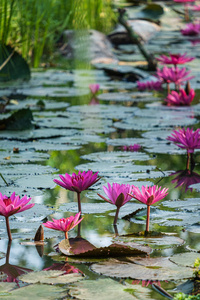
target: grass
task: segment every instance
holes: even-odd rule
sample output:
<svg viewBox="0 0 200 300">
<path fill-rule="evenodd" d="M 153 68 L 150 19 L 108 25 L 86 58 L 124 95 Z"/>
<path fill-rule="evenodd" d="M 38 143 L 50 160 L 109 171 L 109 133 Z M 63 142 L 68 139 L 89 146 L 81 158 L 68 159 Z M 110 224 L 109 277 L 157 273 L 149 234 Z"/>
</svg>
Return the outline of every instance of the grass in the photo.
<svg viewBox="0 0 200 300">
<path fill-rule="evenodd" d="M 42 57 L 50 58 L 55 49 L 55 45 L 59 40 L 63 31 L 66 29 L 95 29 L 107 33 L 111 30 L 115 16 L 115 15 L 111 7 L 111 0 L 43 0 L 0 0 L 0 39 L 3 44 L 9 44 L 22 54 L 32 67 L 38 67 L 41 61 Z"/>
</svg>

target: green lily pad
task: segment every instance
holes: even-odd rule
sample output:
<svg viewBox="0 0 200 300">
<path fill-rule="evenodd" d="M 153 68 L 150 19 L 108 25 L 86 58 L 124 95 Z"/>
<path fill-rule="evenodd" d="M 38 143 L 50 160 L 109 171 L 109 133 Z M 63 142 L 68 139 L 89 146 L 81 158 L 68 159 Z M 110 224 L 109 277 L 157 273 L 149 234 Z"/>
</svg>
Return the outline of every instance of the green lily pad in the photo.
<svg viewBox="0 0 200 300">
<path fill-rule="evenodd" d="M 95 298 L 96 300 L 100 300 L 104 299 L 109 300 L 115 300 L 117 297 L 118 299 L 133 300 L 140 299 L 147 300 L 147 298 L 137 298 L 132 295 L 129 294 L 129 292 L 126 292 L 126 288 L 128 288 L 128 286 L 123 284 L 123 285 L 109 278 L 104 278 L 97 280 L 93 280 L 81 281 L 83 282 L 73 284 L 70 288 L 69 294 L 77 299 L 85 299 L 89 300 L 89 299 L 93 300 Z M 131 290 L 132 292 L 133 290 L 133 286 Z"/>
<path fill-rule="evenodd" d="M 190 267 L 194 267 L 194 263 L 197 258 L 200 258 L 200 253 L 192 252 L 184 252 L 186 253 L 182 253 L 176 254 L 171 257 L 170 256 L 170 261 L 171 261 L 180 266 Z"/>
</svg>

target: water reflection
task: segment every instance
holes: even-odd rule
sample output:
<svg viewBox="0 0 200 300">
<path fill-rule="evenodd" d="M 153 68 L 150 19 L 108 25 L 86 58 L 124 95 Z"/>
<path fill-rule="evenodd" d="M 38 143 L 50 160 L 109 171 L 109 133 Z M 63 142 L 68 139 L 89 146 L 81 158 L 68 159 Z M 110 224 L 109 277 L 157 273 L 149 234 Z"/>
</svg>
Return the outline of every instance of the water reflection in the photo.
<svg viewBox="0 0 200 300">
<path fill-rule="evenodd" d="M 27 268 L 23 268 L 19 266 L 13 265 L 9 263 L 10 253 L 12 241 L 8 241 L 6 257 L 6 261 L 5 264 L 1 265 L 0 268 L 0 272 L 4 272 L 3 273 L 8 276 L 5 279 L 3 276 L 3 280 L 0 281 L 7 282 L 16 282 L 18 286 L 19 286 L 17 277 L 23 274 L 28 272 L 32 272 L 33 270 Z"/>
<path fill-rule="evenodd" d="M 200 175 L 197 173 L 187 169 L 183 170 L 180 170 L 176 172 L 170 174 L 170 176 L 174 176 L 176 177 L 172 180 L 171 181 L 172 183 L 176 183 L 175 189 L 176 188 L 181 187 L 182 191 L 183 191 L 187 192 L 189 189 L 192 193 L 193 189 L 194 188 L 189 188 L 190 185 L 195 184 L 200 182 Z"/>
</svg>

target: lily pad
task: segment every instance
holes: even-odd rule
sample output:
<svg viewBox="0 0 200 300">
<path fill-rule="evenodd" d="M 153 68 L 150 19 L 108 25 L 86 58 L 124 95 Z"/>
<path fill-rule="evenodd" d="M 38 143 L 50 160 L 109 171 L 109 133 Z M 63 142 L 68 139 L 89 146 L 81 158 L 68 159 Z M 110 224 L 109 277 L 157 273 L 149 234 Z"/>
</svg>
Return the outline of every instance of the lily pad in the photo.
<svg viewBox="0 0 200 300">
<path fill-rule="evenodd" d="M 137 298 L 125 291 L 128 286 L 124 285 L 121 284 L 109 278 L 104 278 L 97 280 L 89 280 L 74 284 L 70 288 L 69 294 L 77 299 L 89 299 L 93 300 L 94 298 L 97 300 L 105 299 L 110 300 L 115 300 L 116 298 L 120 299 L 131 300 L 141 299 L 145 300 L 148 298 Z"/>
<path fill-rule="evenodd" d="M 199 258 L 200 258 L 200 253 L 192 252 L 184 252 L 186 253 L 182 253 L 176 254 L 171 257 L 170 256 L 170 261 L 171 261 L 180 266 L 190 267 L 194 267 L 195 260 Z"/>
<path fill-rule="evenodd" d="M 36 283 L 47 284 L 51 285 L 58 284 L 65 284 L 78 281 L 83 279 L 83 276 L 77 273 L 68 274 L 64 274 L 66 273 L 62 271 L 55 271 L 52 270 L 48 271 L 41 271 L 28 273 L 21 276 L 18 278 L 24 282 L 33 284 Z"/>
<path fill-rule="evenodd" d="M 78 252 L 76 250 L 75 254 L 73 251 L 73 247 L 70 247 L 70 243 L 66 240 L 62 240 L 59 244 L 59 248 L 62 253 L 68 256 L 76 256 L 74 255 L 81 257 L 94 257 L 92 258 L 99 257 L 97 258 L 112 257 L 129 256 L 133 255 L 138 256 L 136 255 L 142 256 L 146 255 L 146 254 L 151 252 L 151 248 L 147 247 L 143 247 L 134 243 L 125 244 L 125 243 L 116 243 L 109 245 L 111 246 L 98 248 L 95 247 L 91 250 L 86 249 L 85 253 L 82 250 Z"/>
<path fill-rule="evenodd" d="M 31 298 L 33 296 L 40 300 L 46 299 L 53 300 L 59 296 L 59 297 L 63 297 L 66 296 L 66 291 L 62 288 L 58 286 L 53 286 L 42 284 L 34 284 L 36 285 L 31 285 L 25 286 L 8 292 L 10 293 L 8 294 L 3 295 L 6 296 L 7 299 L 23 299 L 25 294 L 27 298 Z"/>
<path fill-rule="evenodd" d="M 91 267 L 92 270 L 105 276 L 120 278 L 130 278 L 144 280 L 157 280 L 161 281 L 166 280 L 176 280 L 185 278 L 189 278 L 193 276 L 193 268 L 181 267 L 176 265 L 170 262 L 168 258 L 149 258 L 142 260 L 136 260 L 129 258 L 133 263 L 123 261 L 113 260 L 108 261 L 97 264 L 93 264 Z M 144 262 L 144 265 L 141 263 Z"/>
<path fill-rule="evenodd" d="M 101 161 L 116 162 L 125 162 L 137 160 L 140 161 L 148 160 L 151 158 L 146 154 L 137 152 L 115 151 L 111 151 L 109 152 L 97 152 L 82 156 L 82 158 L 87 160 L 94 161 L 103 162 Z"/>
</svg>

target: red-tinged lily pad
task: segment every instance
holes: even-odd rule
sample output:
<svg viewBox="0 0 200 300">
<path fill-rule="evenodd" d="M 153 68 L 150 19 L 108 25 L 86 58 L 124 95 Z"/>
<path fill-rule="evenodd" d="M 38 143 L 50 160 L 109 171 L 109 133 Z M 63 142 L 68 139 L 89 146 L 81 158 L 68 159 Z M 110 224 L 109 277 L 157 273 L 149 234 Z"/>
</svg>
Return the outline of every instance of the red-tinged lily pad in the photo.
<svg viewBox="0 0 200 300">
<path fill-rule="evenodd" d="M 94 248 L 90 250 L 85 249 L 81 248 L 80 249 L 75 247 L 76 243 L 71 247 L 68 240 L 62 240 L 59 244 L 59 248 L 62 253 L 68 256 L 90 257 L 99 258 L 111 257 L 132 256 L 143 256 L 148 254 L 151 253 L 152 249 L 146 246 L 146 247 L 141 246 L 134 243 L 130 243 L 126 244 L 121 242 L 121 243 L 116 242 L 112 244 L 107 247 L 103 247 L 97 248 L 92 245 Z"/>
</svg>

